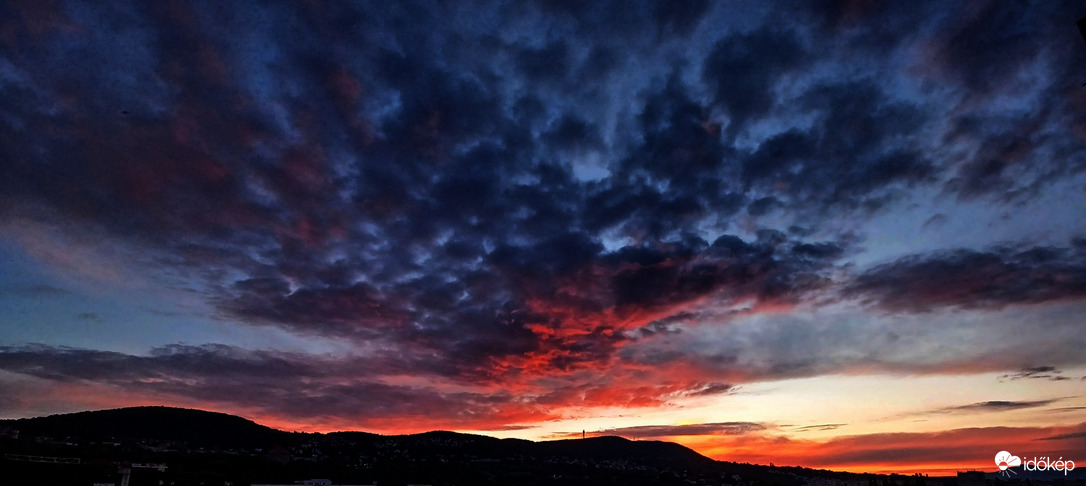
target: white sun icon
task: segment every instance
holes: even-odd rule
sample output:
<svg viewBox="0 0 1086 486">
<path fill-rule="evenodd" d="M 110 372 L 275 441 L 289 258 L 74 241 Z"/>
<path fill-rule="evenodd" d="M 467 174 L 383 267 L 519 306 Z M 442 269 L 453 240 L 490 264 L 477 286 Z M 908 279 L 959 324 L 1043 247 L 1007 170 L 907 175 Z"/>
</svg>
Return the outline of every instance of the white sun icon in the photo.
<svg viewBox="0 0 1086 486">
<path fill-rule="evenodd" d="M 1008 468 L 1022 465 L 1021 464 L 1021 460 L 1018 456 L 1014 456 L 1007 451 L 999 451 L 995 457 L 995 462 L 1001 472 L 1014 472 L 1012 471 L 1008 471 Z"/>
</svg>

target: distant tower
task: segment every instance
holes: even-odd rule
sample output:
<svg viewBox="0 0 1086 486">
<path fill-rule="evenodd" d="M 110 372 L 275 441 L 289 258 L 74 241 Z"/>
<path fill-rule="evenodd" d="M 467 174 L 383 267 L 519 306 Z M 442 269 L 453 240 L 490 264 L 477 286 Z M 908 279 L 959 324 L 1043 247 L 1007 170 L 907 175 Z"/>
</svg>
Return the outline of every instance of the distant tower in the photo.
<svg viewBox="0 0 1086 486">
<path fill-rule="evenodd" d="M 586 435 L 586 432 L 584 428 L 582 431 L 582 439 L 585 439 Z"/>
</svg>

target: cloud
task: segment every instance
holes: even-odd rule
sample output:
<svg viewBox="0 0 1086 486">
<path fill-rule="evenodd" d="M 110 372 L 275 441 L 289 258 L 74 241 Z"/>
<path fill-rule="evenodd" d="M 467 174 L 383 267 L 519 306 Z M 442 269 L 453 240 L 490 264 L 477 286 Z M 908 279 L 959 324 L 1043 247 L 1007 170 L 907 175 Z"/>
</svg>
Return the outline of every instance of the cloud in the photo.
<svg viewBox="0 0 1086 486">
<path fill-rule="evenodd" d="M 262 416 L 272 416 L 281 421 L 319 422 L 330 419 L 341 427 L 367 427 L 383 430 L 392 430 L 413 420 L 415 430 L 440 427 L 502 427 L 509 423 L 538 421 L 555 417 L 540 407 L 524 408 L 515 396 L 496 391 L 443 390 L 427 384 L 393 384 L 358 377 L 375 368 L 392 371 L 397 364 L 362 358 L 342 359 L 269 351 L 252 351 L 220 345 L 191 346 L 175 345 L 154 349 L 146 356 L 71 348 L 36 346 L 0 347 L 0 370 L 41 378 L 56 387 L 110 387 L 130 395 L 164 397 Z M 77 395 L 61 401 L 79 409 L 79 399 Z"/>
<path fill-rule="evenodd" d="M 1022 363 L 1050 362 L 1060 366 L 1075 366 L 1083 362 L 1077 349 L 1084 342 L 1070 317 L 1082 308 L 1081 302 L 1055 305 L 1040 312 L 1032 308 L 1001 314 L 964 314 L 953 309 L 937 309 L 927 313 L 893 313 L 871 316 L 866 307 L 852 302 L 820 307 L 813 302 L 802 302 L 784 312 L 753 313 L 742 304 L 721 308 L 710 306 L 696 317 L 677 334 L 650 334 L 643 339 L 630 342 L 618 350 L 619 362 L 631 366 L 649 366 L 660 374 L 675 373 L 708 381 L 741 384 L 757 381 L 841 374 L 889 373 L 893 375 L 983 373 L 1005 374 L 1022 368 Z M 1023 319 L 1029 319 L 1032 332 L 1021 333 Z"/>
<path fill-rule="evenodd" d="M 951 407 L 939 410 L 939 412 L 963 412 L 967 413 L 978 412 L 1000 412 L 1047 406 L 1060 400 L 1058 399 L 1053 399 L 1049 400 L 1019 401 L 1010 401 L 1000 400 L 979 402 L 971 404 Z"/>
<path fill-rule="evenodd" d="M 687 33 L 698 25 L 711 5 L 708 0 L 685 0 L 678 2 L 672 2 L 658 1 L 653 9 L 652 14 L 660 32 L 682 34 Z"/>
<path fill-rule="evenodd" d="M 660 425 L 638 426 L 599 430 L 592 433 L 598 435 L 616 435 L 633 439 L 657 438 L 699 435 L 741 435 L 765 430 L 769 428 L 764 424 L 751 422 L 721 422 L 717 423 L 685 424 L 679 425 Z"/>
<path fill-rule="evenodd" d="M 733 393 L 737 391 L 739 387 L 735 385 L 724 383 L 709 383 L 683 393 L 690 396 L 700 396 L 715 395 L 729 393 Z"/>
<path fill-rule="evenodd" d="M 1070 407 L 1060 407 L 1051 409 L 1049 411 L 1062 413 L 1077 412 L 1084 410 L 1086 410 L 1086 406 L 1072 406 Z"/>
<path fill-rule="evenodd" d="M 28 285 L 9 285 L 2 289 L 4 292 L 17 294 L 35 298 L 42 298 L 59 297 L 69 295 L 70 291 L 56 286 L 45 284 L 32 284 Z"/>
<path fill-rule="evenodd" d="M 1043 408 L 1045 412 L 1052 412 L 1061 410 L 1061 408 L 1053 408 L 1049 406 L 1069 399 L 1067 397 L 1059 398 L 1035 400 L 990 400 L 961 405 L 954 405 L 931 409 L 903 415 L 903 417 L 947 414 L 952 415 L 965 415 L 974 416 L 978 414 L 993 414 L 1040 408 Z"/>
<path fill-rule="evenodd" d="M 805 66 L 810 58 L 806 49 L 796 32 L 763 27 L 752 32 L 728 36 L 716 42 L 706 59 L 702 70 L 703 82 L 713 90 L 714 101 L 727 109 L 732 126 L 728 129 L 734 133 L 751 118 L 765 116 L 777 101 L 774 95 L 774 86 L 780 79 Z M 743 72 L 744 76 L 735 76 L 736 72 Z"/>
<path fill-rule="evenodd" d="M 1086 439 L 1086 432 L 1073 432 L 1069 433 L 1061 434 L 1040 438 L 1035 440 L 1069 440 Z"/>
<path fill-rule="evenodd" d="M 800 426 L 793 426 L 792 430 L 796 432 L 821 431 L 828 431 L 835 430 L 845 426 L 849 424 L 835 423 L 830 423 L 828 424 L 820 424 Z"/>
<path fill-rule="evenodd" d="M 36 379 L 34 389 L 78 389 L 82 392 L 61 394 L 51 399 L 54 407 L 75 410 L 102 403 L 95 398 L 112 389 L 115 395 L 146 403 L 177 403 L 267 418 L 277 423 L 308 424 L 307 429 L 361 428 L 379 431 L 421 431 L 440 428 L 483 430 L 525 430 L 540 422 L 562 418 L 567 411 L 597 407 L 658 407 L 677 397 L 725 393 L 735 388 L 728 385 L 641 377 L 620 373 L 616 380 L 599 380 L 595 383 L 562 382 L 561 377 L 549 376 L 544 384 L 531 381 L 471 384 L 424 375 L 426 356 L 391 355 L 349 356 L 316 355 L 208 344 L 200 346 L 172 345 L 155 348 L 145 355 L 41 345 L 0 346 L 0 380 L 27 388 L 12 376 Z"/>
<path fill-rule="evenodd" d="M 1036 26 L 1067 23 L 1066 18 L 1078 15 L 1064 10 L 1060 4 L 1040 4 L 1026 8 L 1022 5 L 992 3 L 970 6 L 945 19 L 934 34 L 917 45 L 917 70 L 920 76 L 935 80 L 959 91 L 961 102 L 947 115 L 951 125 L 946 133 L 947 143 L 968 149 L 970 156 L 959 159 L 953 175 L 946 186 L 947 191 L 968 199 L 991 195 L 1008 200 L 1020 200 L 1036 194 L 1038 187 L 1082 170 L 1083 160 L 1074 153 L 1081 152 L 1082 139 L 1061 139 L 1054 135 L 1068 127 L 1063 118 L 1078 110 L 1063 102 L 1071 76 L 1070 63 L 1055 60 L 1047 52 L 1070 53 L 1073 48 L 1063 35 Z M 1046 68 L 1053 83 L 1034 87 L 1039 97 L 1027 108 L 992 101 L 1012 95 L 1031 83 L 1029 73 Z M 1026 38 L 1032 39 L 1028 47 L 1020 41 Z M 1036 165 L 1023 167 L 1030 160 Z"/>
<path fill-rule="evenodd" d="M 1043 379 L 1053 381 L 1060 381 L 1069 380 L 1070 378 L 1062 375 L 1062 371 L 1053 366 L 1037 366 L 1024 368 L 1015 373 L 1003 375 L 999 378 L 1012 381 L 1022 379 Z"/>
<path fill-rule="evenodd" d="M 486 428 L 478 428 L 473 430 L 490 431 L 512 431 L 527 430 L 536 428 L 539 426 L 529 425 L 502 425 L 500 426 L 494 426 Z"/>
<path fill-rule="evenodd" d="M 1050 247 L 1018 248 L 1009 247 L 996 247 L 985 251 L 965 250 L 942 251 L 926 255 L 910 255 L 870 269 L 857 276 L 845 289 L 845 295 L 854 296 L 890 311 L 903 312 L 924 312 L 941 307 L 958 307 L 970 309 L 998 309 L 1015 304 L 1034 304 L 1057 300 L 1076 300 L 1086 296 L 1086 281 L 1079 277 L 1086 268 L 1086 255 L 1077 249 Z"/>
<path fill-rule="evenodd" d="M 749 189 L 759 189 L 789 203 L 788 207 L 819 206 L 842 206 L 849 209 L 876 209 L 894 198 L 894 190 L 931 181 L 936 169 L 925 155 L 900 142 L 916 133 L 926 121 L 917 107 L 891 98 L 873 80 L 861 79 L 856 81 L 814 85 L 798 101 L 808 115 L 817 117 L 814 126 L 777 133 L 764 141 L 743 162 L 743 181 Z"/>
<path fill-rule="evenodd" d="M 946 225 L 948 218 L 946 215 L 940 213 L 932 215 L 928 220 L 926 220 L 922 226 L 922 229 L 934 229 L 942 227 Z"/>
</svg>

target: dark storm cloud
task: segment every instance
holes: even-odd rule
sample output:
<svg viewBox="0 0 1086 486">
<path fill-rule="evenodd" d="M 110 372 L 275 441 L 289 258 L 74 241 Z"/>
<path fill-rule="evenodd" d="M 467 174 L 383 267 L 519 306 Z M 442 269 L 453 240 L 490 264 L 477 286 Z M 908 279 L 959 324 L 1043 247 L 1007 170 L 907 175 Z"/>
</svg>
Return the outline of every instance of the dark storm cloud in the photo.
<svg viewBox="0 0 1086 486">
<path fill-rule="evenodd" d="M 125 263 L 148 265 L 159 280 L 198 294 L 230 322 L 278 327 L 376 349 L 373 365 L 351 370 L 365 376 L 417 372 L 475 384 L 559 371 L 602 370 L 617 363 L 621 347 L 676 336 L 708 319 L 699 305 L 789 306 L 832 288 L 830 277 L 862 240 L 841 225 L 885 210 L 911 189 L 936 186 L 973 198 L 1034 192 L 1080 169 L 1073 103 L 990 118 L 1004 106 L 984 97 L 983 77 L 998 72 L 994 53 L 968 59 L 955 39 L 1009 49 L 1016 73 L 1054 44 L 1019 42 L 1016 32 L 1036 31 L 1047 13 L 1013 19 L 1014 6 L 906 9 L 840 3 L 736 28 L 719 5 L 696 0 L 687 2 L 542 2 L 520 5 L 284 3 L 254 7 L 213 3 L 0 5 L 0 223 L 30 219 L 76 232 L 89 226 L 127 251 Z M 1080 249 L 966 251 L 909 257 L 863 272 L 845 292 L 891 310 L 919 311 L 938 306 L 985 308 L 1081 297 L 1085 265 Z M 55 379 L 113 380 L 104 370 L 183 369 L 187 377 L 238 366 L 255 374 L 323 373 L 298 358 L 187 347 L 183 352 L 142 357 L 61 349 L 4 351 L 10 369 Z M 328 384 L 323 396 L 365 409 L 350 393 L 388 392 L 407 402 L 414 393 L 368 381 L 355 387 Z M 944 42 L 949 46 L 914 72 L 884 63 Z M 959 98 L 927 100 L 901 87 L 939 82 Z M 785 376 L 821 369 L 811 362 L 772 363 L 764 375 Z M 724 394 L 732 385 L 704 379 L 669 391 Z M 681 360 L 682 350 L 656 349 L 641 354 L 643 363 Z M 1013 164 L 1030 153 L 1052 155 L 1050 165 Z M 1055 94 L 1066 73 L 1038 81 L 1044 94 Z M 975 142 L 982 156 L 964 161 L 949 155 Z M 203 389 L 210 398 L 228 387 L 216 381 Z M 202 353 L 215 368 L 185 364 Z M 930 25 L 956 28 L 934 36 Z M 989 20 L 1009 33 L 989 33 Z M 19 366 L 16 355 L 41 367 Z M 951 130 L 940 134 L 946 111 Z M 1070 58 L 1058 49 L 1053 62 Z"/>
<path fill-rule="evenodd" d="M 960 250 L 908 256 L 873 268 L 863 273 L 847 286 L 844 294 L 857 297 L 891 311 L 924 312 L 937 308 L 954 306 L 966 308 L 997 309 L 1014 304 L 1031 304 L 1064 299 L 1080 299 L 1086 296 L 1086 254 L 1077 249 L 1045 247 L 1027 248 L 998 247 L 986 251 Z"/>
<path fill-rule="evenodd" d="M 976 153 L 960 162 L 946 189 L 967 199 L 993 194 L 1011 200 L 1031 197 L 1047 184 L 1082 170 L 1086 164 L 1083 154 L 1081 136 L 1069 136 L 1068 129 L 1080 133 L 1082 125 L 1075 113 L 1081 109 L 1081 94 L 1072 91 L 1075 62 L 1069 60 L 1082 54 L 1080 47 L 1072 45 L 1070 31 L 1046 27 L 1071 24 L 1071 20 L 1082 15 L 1082 11 L 1061 2 L 1030 4 L 1011 2 L 987 2 L 967 6 L 959 15 L 947 18 L 922 48 L 926 58 L 921 62 L 926 75 L 960 89 L 963 105 L 980 106 L 976 108 L 960 107 L 952 112 L 946 139 L 950 144 L 975 147 Z M 1002 110 L 985 103 L 1018 92 L 1037 70 L 1048 70 L 1051 83 L 1043 86 L 1030 106 L 1010 106 Z"/>
<path fill-rule="evenodd" d="M 947 89 L 939 107 L 929 107 L 931 115 L 945 109 L 948 122 L 937 151 L 945 158 L 946 191 L 964 199 L 994 197 L 1004 200 L 1028 200 L 1049 185 L 1086 168 L 1080 116 L 1083 96 L 1075 81 L 1081 61 L 1081 45 L 1075 45 L 1073 21 L 1084 13 L 1072 2 L 980 2 L 948 10 L 936 2 L 903 4 L 830 1 L 808 3 L 799 10 L 810 18 L 817 34 L 812 37 L 813 48 L 846 56 L 857 62 L 880 66 L 879 58 L 904 55 L 911 75 L 926 89 Z M 1024 92 L 1032 93 L 1028 103 L 1007 103 Z M 875 68 L 879 82 L 890 73 Z"/>
<path fill-rule="evenodd" d="M 558 41 L 537 49 L 525 48 L 519 51 L 516 56 L 516 65 L 531 82 L 546 82 L 564 76 L 570 69 L 569 50 L 565 43 Z"/>
<path fill-rule="evenodd" d="M 1035 44 L 1039 34 L 1049 37 L 1048 31 L 1038 31 L 1035 27 L 1036 23 L 1048 21 L 1059 10 L 1048 5 L 1028 5 L 1023 2 L 981 2 L 964 7 L 958 15 L 947 18 L 930 40 L 939 47 L 931 60 L 941 70 L 940 74 L 948 77 L 974 93 L 987 93 L 992 89 L 993 81 L 1008 79 L 1008 69 L 1018 69 L 1040 54 Z"/>
<path fill-rule="evenodd" d="M 892 100 L 871 80 L 859 80 L 854 82 L 815 86 L 801 100 L 807 112 L 818 116 L 818 121 L 811 129 L 790 131 L 775 135 L 764 142 L 743 161 L 742 175 L 745 186 L 769 192 L 782 185 L 786 188 L 775 197 L 786 200 L 793 207 L 812 205 L 875 209 L 893 200 L 894 191 L 924 182 L 931 182 L 936 170 L 922 153 L 899 141 L 909 139 L 925 122 L 917 108 L 907 103 Z"/>
<path fill-rule="evenodd" d="M 556 121 L 543 137 L 543 141 L 549 145 L 561 149 L 572 149 L 586 147 L 598 146 L 601 142 L 597 128 L 591 125 L 585 120 L 571 114 L 566 114 Z"/>
<path fill-rule="evenodd" d="M 472 427 L 481 430 L 519 430 L 510 424 L 559 418 L 554 408 L 570 406 L 650 406 L 664 404 L 669 397 L 725 393 L 736 388 L 727 384 L 656 380 L 651 384 L 606 383 L 588 384 L 579 383 L 550 389 L 530 388 L 517 394 L 507 390 L 511 381 L 492 386 L 470 388 L 426 381 L 402 383 L 404 374 L 423 375 L 430 357 L 400 353 L 393 356 L 333 356 L 265 350 L 250 350 L 224 345 L 170 345 L 153 349 L 145 355 L 41 345 L 0 346 L 0 370 L 35 377 L 54 387 L 104 386 L 129 394 L 145 394 L 226 405 L 292 419 L 309 420 L 332 417 L 354 421 L 354 426 L 390 427 L 384 421 L 404 418 L 423 421 L 411 427 L 444 426 Z M 715 424 L 722 430 L 729 424 Z"/>
<path fill-rule="evenodd" d="M 717 42 L 704 62 L 703 71 L 703 81 L 712 90 L 715 102 L 726 108 L 730 119 L 729 131 L 734 133 L 750 119 L 766 115 L 777 101 L 774 92 L 775 85 L 783 77 L 810 62 L 810 57 L 799 36 L 795 32 L 767 27 L 763 27 L 752 32 L 725 37 Z"/>
<path fill-rule="evenodd" d="M 749 213 L 753 216 L 761 216 L 766 214 L 782 204 L 777 198 L 771 196 L 767 196 L 753 201 L 747 208 Z"/>
<path fill-rule="evenodd" d="M 208 375 L 221 372 L 222 376 L 265 378 L 281 377 L 285 379 L 310 374 L 317 374 L 315 366 L 291 360 L 289 354 L 280 355 L 257 351 L 248 351 L 221 345 L 189 346 L 173 345 L 155 349 L 150 356 L 142 357 L 115 352 L 37 345 L 7 346 L 0 348 L 0 364 L 5 370 L 22 372 L 41 377 L 58 380 L 84 380 L 135 381 L 145 377 L 153 377 L 175 372 L 193 376 Z"/>
<path fill-rule="evenodd" d="M 728 178 L 734 171 L 728 157 L 735 151 L 721 143 L 719 123 L 710 118 L 709 108 L 697 103 L 676 72 L 672 72 L 663 87 L 649 92 L 637 118 L 639 142 L 628 155 L 616 164 L 612 177 L 588 188 L 592 191 L 585 203 L 587 227 L 598 231 L 618 226 L 626 234 L 648 231 L 651 236 L 658 239 L 689 229 L 699 220 L 729 217 L 741 209 L 746 198 Z"/>
<path fill-rule="evenodd" d="M 501 417 L 500 407 L 513 401 L 513 397 L 500 393 L 443 392 L 427 386 L 402 386 L 358 379 L 364 369 L 381 365 L 370 360 L 339 360 L 272 351 L 253 351 L 219 345 L 192 346 L 174 345 L 154 349 L 147 357 L 120 353 L 33 345 L 18 347 L 0 347 L 0 369 L 63 383 L 93 382 L 107 384 L 129 392 L 149 392 L 250 408 L 301 419 L 311 419 L 325 415 L 345 417 L 354 416 L 362 409 L 368 419 L 409 416 L 439 418 L 453 423 L 473 418 Z"/>
<path fill-rule="evenodd" d="M 558 20 L 563 28 L 571 28 L 579 35 L 597 42 L 606 42 L 608 37 L 613 42 L 637 40 L 663 41 L 687 35 L 698 26 L 713 5 L 706 0 L 683 0 L 677 1 L 655 0 L 632 2 L 609 0 L 588 3 L 568 0 L 537 0 L 540 10 L 550 20 Z M 574 20 L 571 25 L 564 22 Z"/>
<path fill-rule="evenodd" d="M 220 306 L 235 315 L 255 320 L 261 320 L 290 325 L 302 323 L 299 329 L 321 334 L 350 336 L 357 332 L 371 331 L 376 334 L 380 333 L 384 324 L 394 326 L 407 318 L 403 311 L 389 309 L 390 303 L 378 297 L 375 289 L 368 285 L 358 284 L 317 289 L 301 288 L 292 291 L 285 279 L 262 280 L 250 279 L 238 282 L 234 286 L 235 293 Z"/>
<path fill-rule="evenodd" d="M 764 234 L 751 245 L 733 236 L 721 236 L 702 253 L 710 258 L 700 261 L 696 259 L 684 266 L 674 267 L 664 263 L 634 267 L 616 274 L 615 286 L 620 305 L 643 305 L 657 303 L 661 305 L 675 301 L 683 301 L 724 287 L 743 295 L 744 291 L 766 300 L 780 299 L 791 300 L 826 283 L 817 273 L 829 261 L 839 255 L 839 248 L 826 254 L 808 253 L 802 244 L 794 245 L 789 249 L 781 234 L 769 232 Z"/>
<path fill-rule="evenodd" d="M 932 9 L 938 10 L 939 5 L 929 5 L 920 2 L 908 5 L 880 2 L 856 2 L 848 0 L 818 0 L 798 5 L 799 13 L 810 17 L 812 26 L 837 34 L 829 39 L 840 37 L 847 41 L 847 46 L 856 49 L 873 49 L 879 52 L 885 52 L 901 42 L 906 33 L 914 33 L 921 22 L 932 13 Z M 875 26 L 872 19 L 877 19 L 883 22 Z"/>
<path fill-rule="evenodd" d="M 658 0 L 652 10 L 652 16 L 660 32 L 684 34 L 696 27 L 711 5 L 709 0 L 688 0 L 674 1 Z"/>
</svg>

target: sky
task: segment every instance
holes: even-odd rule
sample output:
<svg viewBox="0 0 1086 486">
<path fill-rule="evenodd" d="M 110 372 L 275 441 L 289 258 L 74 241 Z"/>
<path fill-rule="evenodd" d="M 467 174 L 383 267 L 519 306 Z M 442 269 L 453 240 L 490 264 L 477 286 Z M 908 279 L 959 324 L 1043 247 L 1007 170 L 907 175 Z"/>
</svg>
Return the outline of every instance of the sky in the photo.
<svg viewBox="0 0 1086 486">
<path fill-rule="evenodd" d="M 716 459 L 856 471 L 946 474 L 970 468 L 993 471 L 996 451 L 1086 461 L 1086 92 L 1086 46 L 1074 23 L 1086 13 L 1080 2 L 658 1 L 388 2 L 12 1 L 0 4 L 0 417 L 13 418 L 138 405 L 167 405 L 230 412 L 285 430 L 408 433 L 439 429 L 539 440 L 594 435 L 676 441 Z"/>
</svg>

